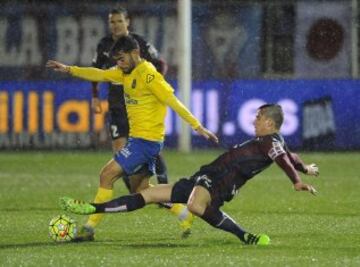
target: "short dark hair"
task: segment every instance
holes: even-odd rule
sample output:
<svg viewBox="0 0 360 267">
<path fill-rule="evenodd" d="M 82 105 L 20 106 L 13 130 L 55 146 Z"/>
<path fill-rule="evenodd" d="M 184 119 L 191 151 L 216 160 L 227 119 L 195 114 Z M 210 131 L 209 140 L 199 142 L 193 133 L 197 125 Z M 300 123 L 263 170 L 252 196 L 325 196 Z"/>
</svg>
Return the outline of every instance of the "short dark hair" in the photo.
<svg viewBox="0 0 360 267">
<path fill-rule="evenodd" d="M 259 108 L 266 117 L 271 119 L 274 121 L 276 129 L 280 129 L 284 119 L 283 111 L 281 106 L 277 104 L 265 104 L 259 107 Z"/>
<path fill-rule="evenodd" d="M 137 41 L 132 37 L 128 35 L 129 36 L 121 36 L 114 44 L 111 50 L 111 55 L 114 56 L 120 52 L 128 53 L 129 52 L 136 49 L 139 49 L 139 45 Z"/>
<path fill-rule="evenodd" d="M 125 18 L 129 18 L 129 15 L 127 9 L 126 9 L 122 7 L 118 6 L 119 7 L 114 7 L 114 8 L 110 10 L 109 14 L 113 15 L 116 14 L 123 14 Z"/>
</svg>

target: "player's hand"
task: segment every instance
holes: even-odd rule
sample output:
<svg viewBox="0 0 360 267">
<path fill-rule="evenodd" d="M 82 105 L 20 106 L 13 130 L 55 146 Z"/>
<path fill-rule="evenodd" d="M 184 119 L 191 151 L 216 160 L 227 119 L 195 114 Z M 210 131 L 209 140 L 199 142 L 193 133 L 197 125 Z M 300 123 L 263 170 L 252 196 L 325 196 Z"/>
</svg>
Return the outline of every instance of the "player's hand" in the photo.
<svg viewBox="0 0 360 267">
<path fill-rule="evenodd" d="M 318 176 L 319 174 L 319 170 L 318 166 L 314 163 L 307 165 L 306 168 L 307 172 L 305 173 L 308 175 L 314 176 Z"/>
<path fill-rule="evenodd" d="M 315 196 L 315 194 L 316 196 L 318 192 L 317 191 L 312 185 L 309 185 L 308 191 Z"/>
<path fill-rule="evenodd" d="M 300 191 L 307 191 L 314 195 L 318 194 L 317 193 L 317 190 L 311 185 L 306 184 L 299 182 L 294 185 L 295 190 Z"/>
<path fill-rule="evenodd" d="M 195 131 L 200 135 L 204 137 L 208 140 L 210 140 L 216 143 L 220 142 L 219 141 L 217 136 L 207 129 L 202 126 L 199 126 Z"/>
<path fill-rule="evenodd" d="M 93 111 L 93 112 L 97 114 L 102 113 L 102 108 L 100 99 L 97 97 L 93 97 L 91 101 L 91 107 Z"/>
<path fill-rule="evenodd" d="M 51 68 L 55 71 L 60 72 L 66 73 L 70 72 L 70 67 L 57 61 L 53 60 L 48 60 L 46 64 L 46 67 Z"/>
</svg>

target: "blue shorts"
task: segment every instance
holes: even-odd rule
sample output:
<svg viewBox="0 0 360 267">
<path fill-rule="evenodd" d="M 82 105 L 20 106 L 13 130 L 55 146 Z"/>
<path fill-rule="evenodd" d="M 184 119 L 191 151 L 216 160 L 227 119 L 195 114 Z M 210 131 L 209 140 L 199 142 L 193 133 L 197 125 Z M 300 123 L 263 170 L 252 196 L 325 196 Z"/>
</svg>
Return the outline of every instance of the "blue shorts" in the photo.
<svg viewBox="0 0 360 267">
<path fill-rule="evenodd" d="M 163 142 L 158 142 L 150 141 L 138 138 L 129 138 L 125 147 L 115 154 L 114 159 L 122 168 L 127 175 L 131 175 L 139 171 L 142 167 L 147 166 L 150 172 L 153 174 L 155 173 L 155 163 L 157 155 L 159 154 L 163 146 Z"/>
</svg>

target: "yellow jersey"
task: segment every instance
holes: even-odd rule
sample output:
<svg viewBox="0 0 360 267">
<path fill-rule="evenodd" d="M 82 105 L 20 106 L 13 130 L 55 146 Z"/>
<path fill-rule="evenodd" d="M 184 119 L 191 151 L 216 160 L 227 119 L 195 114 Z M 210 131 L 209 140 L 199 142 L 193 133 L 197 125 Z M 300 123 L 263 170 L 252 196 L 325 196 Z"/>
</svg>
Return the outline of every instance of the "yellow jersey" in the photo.
<svg viewBox="0 0 360 267">
<path fill-rule="evenodd" d="M 143 60 L 129 74 L 125 74 L 120 68 L 116 67 L 105 70 L 89 67 L 83 67 L 71 66 L 70 71 L 71 75 L 86 80 L 98 82 L 111 82 L 117 84 L 122 84 L 124 88 L 124 94 L 130 130 L 129 137 L 140 138 L 151 141 L 163 141 L 165 133 L 165 118 L 168 106 L 174 110 L 177 114 L 190 124 L 193 129 L 198 128 L 201 124 L 183 104 L 178 100 L 174 94 L 174 89 L 166 82 L 164 78 L 149 61 Z"/>
</svg>

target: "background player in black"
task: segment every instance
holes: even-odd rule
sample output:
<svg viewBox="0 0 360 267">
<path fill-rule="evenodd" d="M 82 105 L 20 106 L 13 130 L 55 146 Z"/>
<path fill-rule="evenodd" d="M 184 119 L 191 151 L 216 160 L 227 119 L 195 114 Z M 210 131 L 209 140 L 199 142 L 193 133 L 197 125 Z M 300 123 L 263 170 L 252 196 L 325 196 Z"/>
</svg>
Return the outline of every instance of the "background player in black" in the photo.
<svg viewBox="0 0 360 267">
<path fill-rule="evenodd" d="M 172 185 L 160 185 L 144 190 L 139 193 L 118 198 L 102 204 L 91 204 L 65 197 L 61 199 L 62 208 L 75 213 L 84 214 L 111 212 L 124 212 L 139 209 L 150 203 L 156 203 L 170 201 L 176 203 L 187 203 L 188 209 L 211 225 L 235 235 L 246 244 L 268 245 L 271 239 L 266 234 L 255 235 L 244 230 L 231 218 L 219 209 L 226 201 L 230 201 L 242 186 L 250 179 L 268 167 L 274 162 L 287 174 L 297 191 L 308 191 L 313 194 L 317 193 L 313 186 L 303 183 L 297 171 L 314 176 L 319 175 L 318 168 L 315 164 L 305 165 L 297 155 L 289 150 L 283 138 L 279 133 L 280 128 L 283 122 L 283 113 L 281 107 L 275 104 L 270 104 L 259 107 L 254 123 L 256 137 L 230 149 L 209 164 L 202 166 L 198 172 L 188 179 L 184 178 Z"/>
<path fill-rule="evenodd" d="M 122 36 L 130 35 L 139 43 L 141 57 L 149 61 L 155 66 L 158 71 L 164 75 L 166 72 L 166 64 L 159 56 L 158 51 L 148 42 L 139 35 L 128 30 L 130 21 L 129 19 L 127 10 L 123 8 L 115 8 L 109 12 L 109 26 L 111 33 L 100 40 L 97 46 L 97 50 L 92 62 L 93 67 L 104 69 L 107 69 L 117 64 L 116 63 L 110 54 L 115 41 Z M 123 89 L 122 85 L 109 84 L 108 96 L 109 116 L 109 129 L 112 140 L 112 148 L 114 153 L 121 150 L 126 143 L 129 131 L 127 115 L 123 93 Z M 158 183 L 168 183 L 167 172 L 165 163 L 162 157 L 160 155 L 157 160 L 156 169 Z M 99 91 L 98 83 L 94 82 L 92 85 L 92 93 L 93 95 L 91 104 L 92 108 L 95 113 L 101 113 L 102 111 L 101 103 L 98 95 Z M 125 184 L 131 191 L 129 179 L 124 177 Z"/>
</svg>

